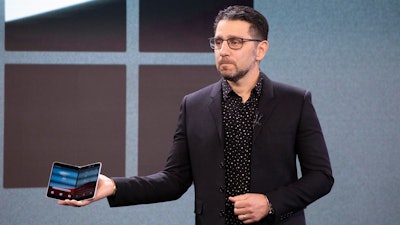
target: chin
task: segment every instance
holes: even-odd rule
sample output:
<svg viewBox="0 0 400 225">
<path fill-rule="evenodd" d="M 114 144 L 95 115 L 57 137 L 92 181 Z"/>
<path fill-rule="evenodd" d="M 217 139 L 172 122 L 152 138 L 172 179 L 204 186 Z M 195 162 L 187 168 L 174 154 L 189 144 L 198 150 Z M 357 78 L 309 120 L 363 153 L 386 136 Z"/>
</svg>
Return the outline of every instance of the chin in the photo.
<svg viewBox="0 0 400 225">
<path fill-rule="evenodd" d="M 232 73 L 227 71 L 221 71 L 220 69 L 219 73 L 220 71 L 220 75 L 224 78 L 228 78 L 236 76 Z"/>
<path fill-rule="evenodd" d="M 235 74 L 231 74 L 221 73 L 221 76 L 225 79 L 229 81 L 235 82 L 239 79 L 238 78 Z"/>
<path fill-rule="evenodd" d="M 234 76 L 236 73 L 237 72 L 230 69 L 224 67 L 220 67 L 219 71 L 222 76 Z"/>
<path fill-rule="evenodd" d="M 244 77 L 248 72 L 248 71 L 229 72 L 227 71 L 220 71 L 221 76 L 225 79 L 229 81 L 236 82 Z"/>
</svg>

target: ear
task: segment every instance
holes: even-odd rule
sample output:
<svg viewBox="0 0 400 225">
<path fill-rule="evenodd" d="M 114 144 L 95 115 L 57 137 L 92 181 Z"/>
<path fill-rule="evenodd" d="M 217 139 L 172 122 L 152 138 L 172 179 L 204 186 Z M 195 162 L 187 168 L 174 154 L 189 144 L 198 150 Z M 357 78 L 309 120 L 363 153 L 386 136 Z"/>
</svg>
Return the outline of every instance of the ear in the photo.
<svg viewBox="0 0 400 225">
<path fill-rule="evenodd" d="M 267 52 L 269 47 L 269 44 L 267 40 L 264 40 L 262 41 L 258 44 L 256 56 L 256 60 L 261 61 L 263 59 Z"/>
</svg>

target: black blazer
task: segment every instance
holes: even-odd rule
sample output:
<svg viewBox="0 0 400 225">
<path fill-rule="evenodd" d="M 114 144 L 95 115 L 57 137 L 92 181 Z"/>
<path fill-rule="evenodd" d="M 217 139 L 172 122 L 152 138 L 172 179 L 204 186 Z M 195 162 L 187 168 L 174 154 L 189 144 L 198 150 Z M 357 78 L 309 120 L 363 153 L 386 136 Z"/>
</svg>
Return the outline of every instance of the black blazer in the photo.
<svg viewBox="0 0 400 225">
<path fill-rule="evenodd" d="M 251 164 L 251 193 L 265 193 L 273 205 L 275 216 L 268 216 L 256 224 L 305 224 L 303 209 L 309 204 L 328 193 L 333 185 L 333 180 L 329 157 L 324 139 L 316 113 L 311 102 L 311 93 L 304 90 L 272 81 L 262 73 L 264 77 L 262 95 L 260 99 L 258 116 L 259 120 L 255 125 Z M 182 196 L 193 183 L 195 192 L 195 212 L 197 225 L 213 225 L 224 224 L 225 197 L 224 188 L 224 165 L 222 117 L 221 102 L 221 79 L 220 81 L 184 97 L 181 105 L 179 117 L 172 147 L 165 168 L 159 172 L 150 176 L 125 178 L 113 178 L 117 186 L 117 194 L 113 197 L 108 198 L 110 206 L 122 206 L 174 200 Z M 297 175 L 296 156 L 299 160 L 302 174 L 300 180 Z"/>
</svg>

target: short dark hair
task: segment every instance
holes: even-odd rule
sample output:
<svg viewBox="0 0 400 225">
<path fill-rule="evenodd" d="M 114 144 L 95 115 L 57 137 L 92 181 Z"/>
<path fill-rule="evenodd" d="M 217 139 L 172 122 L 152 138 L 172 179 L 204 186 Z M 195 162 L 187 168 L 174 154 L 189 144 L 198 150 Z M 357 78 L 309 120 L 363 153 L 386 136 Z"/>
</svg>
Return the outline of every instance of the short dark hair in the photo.
<svg viewBox="0 0 400 225">
<path fill-rule="evenodd" d="M 255 36 L 255 38 L 259 38 L 263 40 L 268 40 L 268 35 L 269 27 L 267 19 L 260 13 L 254 9 L 248 6 L 240 6 L 236 5 L 234 6 L 230 6 L 220 11 L 216 17 L 214 23 L 214 34 L 218 24 L 221 20 L 238 20 L 245 21 L 251 24 L 250 29 L 251 34 Z"/>
</svg>

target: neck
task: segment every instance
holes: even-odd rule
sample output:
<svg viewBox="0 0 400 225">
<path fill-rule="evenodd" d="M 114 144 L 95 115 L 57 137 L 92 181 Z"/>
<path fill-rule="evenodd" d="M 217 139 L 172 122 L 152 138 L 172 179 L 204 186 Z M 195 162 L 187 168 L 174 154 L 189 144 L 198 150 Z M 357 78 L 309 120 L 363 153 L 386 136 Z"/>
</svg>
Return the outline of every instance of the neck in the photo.
<svg viewBox="0 0 400 225">
<path fill-rule="evenodd" d="M 253 72 L 248 71 L 250 72 L 249 73 L 239 80 L 235 82 L 231 81 L 227 81 L 230 86 L 234 92 L 242 98 L 242 102 L 244 103 L 245 102 L 250 98 L 251 92 L 257 83 L 259 76 L 260 72 L 261 71 L 257 70 Z"/>
</svg>

